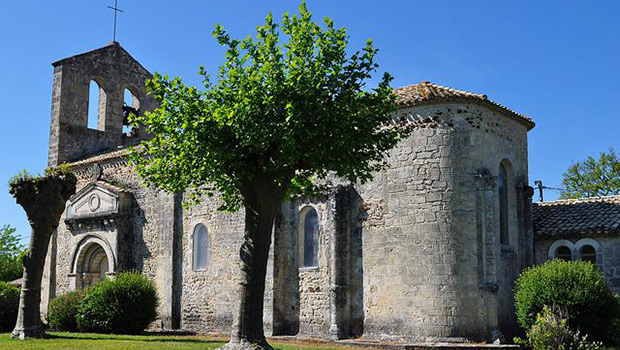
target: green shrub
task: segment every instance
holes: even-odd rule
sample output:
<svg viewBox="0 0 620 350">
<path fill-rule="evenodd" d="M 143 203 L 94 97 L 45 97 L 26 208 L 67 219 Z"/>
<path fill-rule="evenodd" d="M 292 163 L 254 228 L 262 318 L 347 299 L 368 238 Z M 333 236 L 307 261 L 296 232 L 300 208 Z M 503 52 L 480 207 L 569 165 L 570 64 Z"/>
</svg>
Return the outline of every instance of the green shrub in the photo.
<svg viewBox="0 0 620 350">
<path fill-rule="evenodd" d="M 63 294 L 51 301 L 48 310 L 48 319 L 50 327 L 60 330 L 67 331 L 77 331 L 77 314 L 79 306 L 83 298 L 83 292 L 72 292 Z"/>
<path fill-rule="evenodd" d="M 618 316 L 618 305 L 611 290 L 606 284 L 602 275 L 595 265 L 585 261 L 567 262 L 558 259 L 549 261 L 542 265 L 530 268 L 521 273 L 516 282 L 515 293 L 515 305 L 518 321 L 525 330 L 530 329 L 536 320 L 536 316 L 542 311 L 545 305 L 560 309 L 566 314 L 568 322 L 572 329 L 579 330 L 584 334 L 588 334 L 592 339 L 610 342 L 608 328 Z"/>
<path fill-rule="evenodd" d="M 8 284 L 8 283 L 0 281 L 0 330 L 5 331 L 11 331 L 14 327 L 16 322 L 19 304 L 20 290 L 16 287 Z"/>
<path fill-rule="evenodd" d="M 121 333 L 133 334 L 141 332 L 152 322 L 156 319 L 158 302 L 156 290 L 152 282 L 144 275 L 138 272 L 126 272 L 118 275 L 115 279 L 101 281 L 86 291 L 79 307 L 77 320 L 79 329 L 85 331 L 108 333 Z"/>
<path fill-rule="evenodd" d="M 602 349 L 602 344 L 597 342 L 587 342 L 587 336 L 581 336 L 579 331 L 572 331 L 568 325 L 567 319 L 563 317 L 562 312 L 554 310 L 549 306 L 545 306 L 542 312 L 537 315 L 536 320 L 529 331 L 527 331 L 526 339 L 515 338 L 515 343 L 523 346 L 527 349 L 536 350 L 598 350 Z"/>
</svg>

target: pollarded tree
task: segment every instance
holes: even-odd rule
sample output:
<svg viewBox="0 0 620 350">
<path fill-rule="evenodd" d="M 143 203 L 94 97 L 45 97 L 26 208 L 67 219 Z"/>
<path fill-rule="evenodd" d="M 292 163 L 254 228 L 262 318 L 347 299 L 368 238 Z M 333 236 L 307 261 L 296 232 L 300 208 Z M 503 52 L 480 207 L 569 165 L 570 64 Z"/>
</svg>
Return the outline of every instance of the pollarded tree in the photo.
<svg viewBox="0 0 620 350">
<path fill-rule="evenodd" d="M 278 207 L 287 195 L 318 189 L 317 181 L 332 175 L 354 182 L 370 180 L 374 172 L 383 166 L 385 153 L 394 147 L 405 131 L 392 121 L 396 106 L 390 85 L 391 77 L 387 72 L 372 91 L 365 90 L 365 83 L 376 70 L 375 56 L 377 52 L 370 39 L 360 53 L 347 54 L 348 35 L 345 29 L 335 27 L 333 21 L 326 17 L 323 27 L 314 23 L 304 1 L 299 8 L 299 15 L 284 15 L 281 26 L 275 23 L 269 14 L 264 25 L 257 27 L 257 35 L 243 40 L 232 39 L 220 25 L 212 33 L 226 49 L 226 63 L 220 67 L 216 83 L 201 67 L 205 87 L 204 91 L 185 86 L 178 77 L 172 80 L 157 74 L 146 84 L 161 106 L 153 112 L 134 118 L 134 123 L 141 126 L 154 137 L 132 152 L 131 157 L 138 172 L 146 182 L 169 192 L 191 192 L 192 198 L 219 193 L 225 210 L 235 210 L 242 206 L 245 211 L 244 241 L 240 250 L 241 269 L 240 306 L 235 316 L 232 338 L 226 349 L 271 349 L 263 334 L 263 306 L 266 268 L 274 217 Z M 286 36 L 286 40 L 280 41 L 280 35 Z"/>
<path fill-rule="evenodd" d="M 45 336 L 40 316 L 41 290 L 41 284 L 46 255 L 51 235 L 57 227 L 61 216 L 65 209 L 65 202 L 75 193 L 77 178 L 72 174 L 67 172 L 63 167 L 49 171 L 45 176 L 30 176 L 26 172 L 9 181 L 9 192 L 23 208 L 26 213 L 32 229 L 28 253 L 23 259 L 23 279 L 16 325 L 12 333 L 12 337 L 21 339 L 30 338 L 39 338 Z"/>
</svg>

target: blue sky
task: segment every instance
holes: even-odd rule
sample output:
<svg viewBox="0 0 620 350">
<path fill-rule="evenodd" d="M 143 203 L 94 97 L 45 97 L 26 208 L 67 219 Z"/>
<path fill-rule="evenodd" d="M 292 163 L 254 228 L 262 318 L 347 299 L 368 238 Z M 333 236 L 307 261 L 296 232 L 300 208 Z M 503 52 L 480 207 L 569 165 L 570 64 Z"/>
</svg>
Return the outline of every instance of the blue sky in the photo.
<svg viewBox="0 0 620 350">
<path fill-rule="evenodd" d="M 378 58 L 382 70 L 395 75 L 394 87 L 426 80 L 452 87 L 486 94 L 492 99 L 534 119 L 538 125 L 529 134 L 530 183 L 539 179 L 549 186 L 560 186 L 562 173 L 571 163 L 614 147 L 620 150 L 620 58 L 620 1 L 514 0 L 426 1 L 308 0 L 308 6 L 316 18 L 331 17 L 338 25 L 349 29 L 352 47 L 360 47 L 367 38 L 372 38 L 380 51 Z M 0 112 L 2 123 L 0 130 L 0 183 L 6 184 L 10 177 L 22 169 L 39 172 L 44 169 L 47 159 L 53 61 L 106 45 L 112 38 L 112 0 L 73 0 L 51 1 L 22 0 L 3 3 L 0 15 Z M 220 23 L 235 36 L 242 37 L 254 33 L 255 26 L 261 23 L 269 10 L 279 19 L 284 12 L 296 12 L 298 1 L 206 1 L 120 0 L 119 6 L 126 12 L 119 15 L 117 40 L 150 71 L 182 77 L 189 84 L 200 85 L 197 66 L 203 64 L 208 71 L 215 72 L 222 61 L 223 51 L 210 35 L 214 24 Z M 0 225 L 11 224 L 24 236 L 29 236 L 29 227 L 23 212 L 5 190 L 0 190 Z M 545 194 L 550 200 L 557 195 L 549 191 Z"/>
</svg>

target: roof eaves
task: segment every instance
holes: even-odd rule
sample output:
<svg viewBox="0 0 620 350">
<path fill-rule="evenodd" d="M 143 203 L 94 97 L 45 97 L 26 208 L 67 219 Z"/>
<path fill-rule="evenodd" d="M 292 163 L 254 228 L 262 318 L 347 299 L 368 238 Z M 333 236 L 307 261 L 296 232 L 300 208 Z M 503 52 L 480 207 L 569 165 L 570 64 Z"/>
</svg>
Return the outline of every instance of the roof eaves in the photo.
<svg viewBox="0 0 620 350">
<path fill-rule="evenodd" d="M 101 154 L 84 159 L 70 163 L 69 162 L 69 166 L 73 169 L 75 169 L 86 166 L 96 163 L 113 160 L 123 158 L 127 155 L 128 151 L 127 149 L 122 149 L 118 150 Z"/>
<path fill-rule="evenodd" d="M 512 119 L 525 124 L 529 131 L 536 125 L 531 118 L 516 112 L 505 106 L 489 99 L 487 95 L 474 93 L 443 86 L 424 81 L 414 85 L 410 85 L 394 89 L 397 99 L 397 104 L 402 108 L 446 102 L 475 102 L 486 107 L 492 108 L 499 112 L 504 114 Z"/>
</svg>

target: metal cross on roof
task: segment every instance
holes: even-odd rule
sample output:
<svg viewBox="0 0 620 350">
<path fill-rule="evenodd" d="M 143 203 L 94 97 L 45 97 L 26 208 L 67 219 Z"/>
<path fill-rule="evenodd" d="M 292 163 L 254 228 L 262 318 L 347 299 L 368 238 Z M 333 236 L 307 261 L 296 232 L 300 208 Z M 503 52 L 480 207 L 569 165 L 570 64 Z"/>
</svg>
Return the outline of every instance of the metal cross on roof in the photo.
<svg viewBox="0 0 620 350">
<path fill-rule="evenodd" d="M 114 15 L 113 34 L 113 40 L 115 43 L 116 39 L 116 34 L 117 20 L 117 16 L 118 12 L 124 12 L 124 11 L 118 8 L 118 0 L 115 0 L 113 8 L 112 6 L 108 6 L 108 8 L 112 9 L 114 11 Z"/>
</svg>

